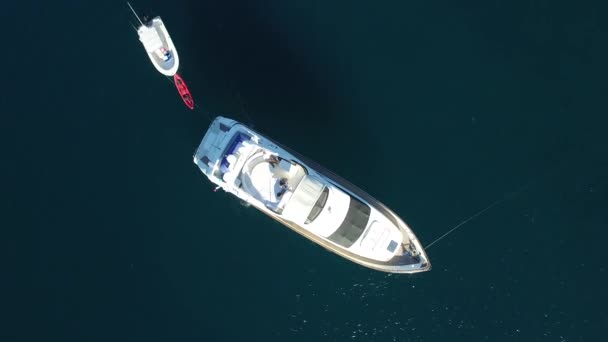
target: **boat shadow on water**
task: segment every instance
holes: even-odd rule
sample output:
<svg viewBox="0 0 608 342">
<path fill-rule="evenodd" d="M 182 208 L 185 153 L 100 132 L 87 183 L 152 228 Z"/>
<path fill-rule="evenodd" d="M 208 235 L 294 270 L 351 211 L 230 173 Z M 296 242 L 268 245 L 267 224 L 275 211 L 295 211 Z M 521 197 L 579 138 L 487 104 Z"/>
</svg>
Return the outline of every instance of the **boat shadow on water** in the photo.
<svg viewBox="0 0 608 342">
<path fill-rule="evenodd" d="M 328 65 L 317 65 L 311 61 L 318 59 L 319 51 L 311 51 L 309 47 L 316 42 L 301 43 L 291 28 L 282 26 L 268 14 L 268 7 L 243 1 L 209 3 L 191 0 L 184 5 L 190 14 L 184 39 L 189 45 L 188 59 L 195 61 L 188 69 L 205 89 L 203 102 L 209 112 L 234 118 L 295 148 L 342 174 L 349 175 L 346 171 L 360 167 L 360 158 L 354 153 L 340 153 L 340 165 L 336 165 L 336 152 L 356 148 L 360 154 L 371 154 L 381 150 L 365 119 L 357 119 L 355 104 L 357 100 L 347 95 L 348 91 L 336 87 L 327 72 Z M 305 26 L 301 30 L 312 30 L 308 36 L 305 31 L 297 33 L 316 39 L 311 27 Z M 348 176 L 360 185 L 362 178 Z M 360 142 L 353 146 L 353 136 Z M 335 146 L 332 150 L 322 146 Z"/>
<path fill-rule="evenodd" d="M 231 98 L 232 102 L 237 102 L 239 96 L 248 109 L 255 108 L 255 121 L 259 127 L 282 125 L 294 128 L 293 122 L 300 115 L 305 115 L 306 120 L 298 120 L 298 124 L 304 132 L 317 123 L 333 120 L 332 112 L 340 112 L 340 96 L 323 81 L 324 76 L 310 65 L 310 59 L 305 50 L 296 46 L 295 42 L 290 42 L 290 33 L 273 21 L 271 17 L 262 13 L 265 9 L 261 6 L 243 1 L 219 2 L 212 4 L 195 1 L 189 1 L 186 6 L 195 19 L 188 25 L 187 40 L 190 44 L 196 44 L 191 50 L 193 60 L 197 61 L 197 76 L 210 84 L 217 85 L 219 89 L 230 93 L 225 96 Z M 244 110 L 237 104 L 234 111 Z"/>
</svg>

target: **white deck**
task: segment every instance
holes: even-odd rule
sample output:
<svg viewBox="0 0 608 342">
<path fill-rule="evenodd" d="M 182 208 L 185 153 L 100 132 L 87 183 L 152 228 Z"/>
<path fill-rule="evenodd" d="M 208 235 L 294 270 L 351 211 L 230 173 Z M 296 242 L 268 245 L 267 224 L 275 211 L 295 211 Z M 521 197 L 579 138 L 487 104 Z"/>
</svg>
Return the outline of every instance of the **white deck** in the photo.
<svg viewBox="0 0 608 342">
<path fill-rule="evenodd" d="M 274 166 L 267 162 L 261 162 L 256 165 L 249 172 L 247 175 L 251 181 L 252 189 L 260 200 L 268 204 L 277 202 L 277 196 L 281 190 L 281 187 L 278 179 L 274 177 Z"/>
<path fill-rule="evenodd" d="M 286 204 L 290 199 L 294 189 L 305 175 L 305 171 L 301 166 L 293 164 L 283 159 L 280 159 L 269 151 L 258 147 L 257 151 L 252 155 L 248 157 L 244 164 L 240 177 L 243 190 L 269 208 L 276 212 L 281 212 Z"/>
</svg>

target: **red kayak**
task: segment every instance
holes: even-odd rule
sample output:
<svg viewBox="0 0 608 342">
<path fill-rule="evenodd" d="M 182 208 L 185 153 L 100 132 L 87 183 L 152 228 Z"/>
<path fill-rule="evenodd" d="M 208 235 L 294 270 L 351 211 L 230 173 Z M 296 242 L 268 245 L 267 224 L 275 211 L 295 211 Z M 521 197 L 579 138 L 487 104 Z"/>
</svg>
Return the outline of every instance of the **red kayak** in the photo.
<svg viewBox="0 0 608 342">
<path fill-rule="evenodd" d="M 188 88 L 186 84 L 182 78 L 176 73 L 174 76 L 174 82 L 177 89 L 182 99 L 186 105 L 186 106 L 192 110 L 194 109 L 194 101 Z"/>
</svg>

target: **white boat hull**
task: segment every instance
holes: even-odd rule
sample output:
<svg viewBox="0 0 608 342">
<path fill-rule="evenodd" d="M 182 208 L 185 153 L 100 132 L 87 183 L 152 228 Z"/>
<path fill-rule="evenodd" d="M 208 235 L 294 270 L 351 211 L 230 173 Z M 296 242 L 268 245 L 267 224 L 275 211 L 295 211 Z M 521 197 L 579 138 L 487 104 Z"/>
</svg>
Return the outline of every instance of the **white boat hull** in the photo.
<svg viewBox="0 0 608 342">
<path fill-rule="evenodd" d="M 392 273 L 414 273 L 431 270 L 431 265 L 421 244 L 407 224 L 388 208 L 360 189 L 314 162 L 233 120 L 218 116 L 211 125 L 194 156 L 194 161 L 210 181 L 255 207 L 272 218 L 336 254 L 366 267 Z M 275 170 L 282 173 L 276 178 L 289 183 L 293 179 L 287 174 L 298 174 L 298 170 L 303 170 L 299 176 L 292 176 L 297 180 L 287 192 L 289 196 L 278 194 L 278 198 L 261 194 L 262 190 L 267 191 L 268 186 L 255 185 L 264 183 L 254 177 L 260 177 L 264 180 L 274 180 L 258 172 L 260 166 L 266 169 L 266 162 L 257 162 L 261 155 L 271 155 L 270 162 L 281 160 Z M 306 204 L 309 193 L 315 203 L 312 210 Z M 287 164 L 288 172 L 280 168 L 281 163 Z M 320 187 L 323 187 L 325 197 L 318 195 Z M 253 165 L 256 171 L 252 173 L 248 165 Z M 304 212 L 298 212 L 301 207 Z"/>
<path fill-rule="evenodd" d="M 150 60 L 156 69 L 162 74 L 171 77 L 177 73 L 179 66 L 179 58 L 178 53 L 170 36 L 163 22 L 160 17 L 156 17 L 146 23 L 138 28 L 138 34 Z"/>
</svg>

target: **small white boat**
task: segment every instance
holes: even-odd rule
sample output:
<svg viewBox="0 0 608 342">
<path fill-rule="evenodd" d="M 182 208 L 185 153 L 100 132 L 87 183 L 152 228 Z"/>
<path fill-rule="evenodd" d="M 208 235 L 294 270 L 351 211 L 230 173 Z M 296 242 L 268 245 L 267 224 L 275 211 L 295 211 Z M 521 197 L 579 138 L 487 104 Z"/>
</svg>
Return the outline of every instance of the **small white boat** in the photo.
<svg viewBox="0 0 608 342">
<path fill-rule="evenodd" d="M 392 211 L 363 191 L 312 161 L 265 137 L 236 121 L 218 116 L 210 126 L 194 156 L 194 162 L 209 179 L 220 188 L 236 196 L 281 223 L 338 255 L 372 269 L 395 273 L 413 273 L 431 270 L 431 265 L 422 246 L 411 229 Z"/>
<path fill-rule="evenodd" d="M 163 22 L 160 17 L 156 17 L 146 22 L 142 21 L 129 3 L 127 3 L 141 24 L 137 29 L 139 39 L 143 45 L 152 63 L 161 74 L 168 76 L 172 76 L 177 73 L 179 66 L 179 56 L 171 38 Z"/>
</svg>

